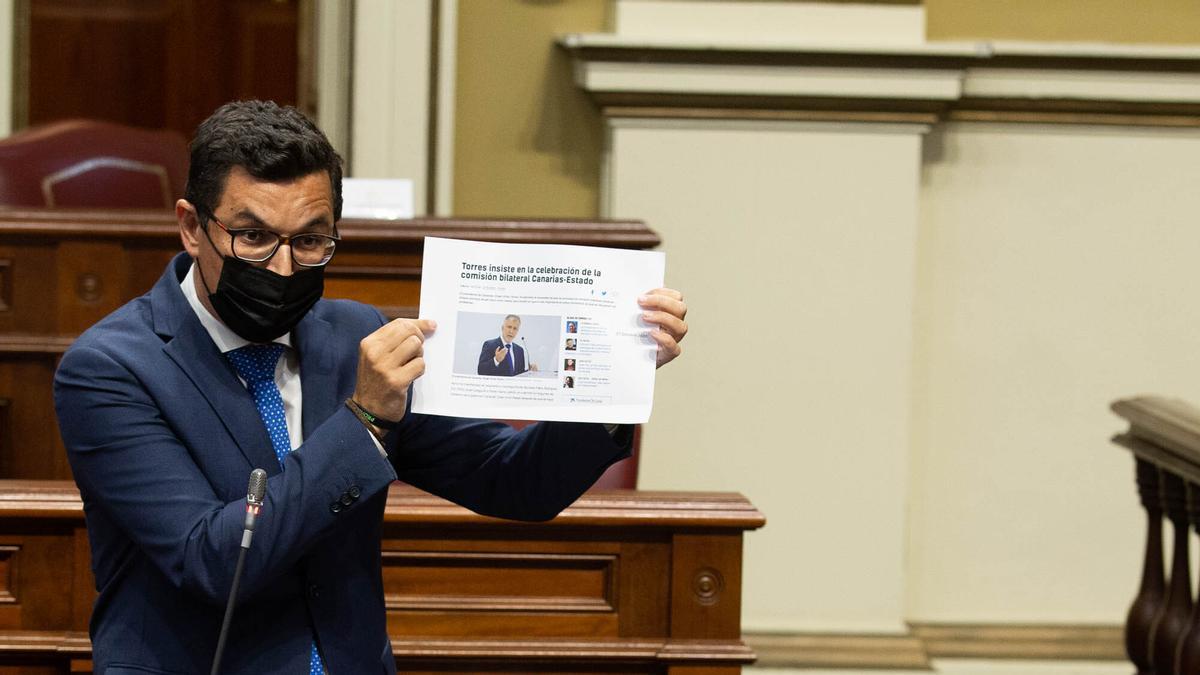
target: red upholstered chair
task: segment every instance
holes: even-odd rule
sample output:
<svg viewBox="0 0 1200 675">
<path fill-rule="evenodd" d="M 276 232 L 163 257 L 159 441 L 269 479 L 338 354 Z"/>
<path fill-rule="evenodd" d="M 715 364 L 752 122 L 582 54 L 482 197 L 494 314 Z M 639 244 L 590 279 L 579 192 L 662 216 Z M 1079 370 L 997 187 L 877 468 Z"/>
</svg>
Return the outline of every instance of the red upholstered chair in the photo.
<svg viewBox="0 0 1200 675">
<path fill-rule="evenodd" d="M 186 140 L 177 132 L 142 129 L 93 120 L 65 120 L 26 129 L 0 140 L 0 205 L 44 207 L 138 208 L 170 208 L 183 193 L 186 180 L 188 153 Z"/>
</svg>

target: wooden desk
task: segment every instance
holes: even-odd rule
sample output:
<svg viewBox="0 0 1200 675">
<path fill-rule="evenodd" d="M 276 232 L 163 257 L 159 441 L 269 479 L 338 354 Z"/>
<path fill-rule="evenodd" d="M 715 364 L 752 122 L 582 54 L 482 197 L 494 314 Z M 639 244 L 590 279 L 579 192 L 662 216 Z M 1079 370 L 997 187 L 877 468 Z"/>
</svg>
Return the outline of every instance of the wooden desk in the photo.
<svg viewBox="0 0 1200 675">
<path fill-rule="evenodd" d="M 399 670 L 404 672 L 473 673 L 495 672 L 732 674 L 754 658 L 739 638 L 743 532 L 763 526 L 764 516 L 737 494 L 593 491 L 549 523 L 518 523 L 482 517 L 409 487 L 396 485 L 391 489 L 385 515 L 382 555 L 388 625 Z M 0 481 L 0 673 L 62 673 L 90 671 L 87 623 L 94 594 L 81 502 L 74 484 L 60 481 Z"/>
</svg>

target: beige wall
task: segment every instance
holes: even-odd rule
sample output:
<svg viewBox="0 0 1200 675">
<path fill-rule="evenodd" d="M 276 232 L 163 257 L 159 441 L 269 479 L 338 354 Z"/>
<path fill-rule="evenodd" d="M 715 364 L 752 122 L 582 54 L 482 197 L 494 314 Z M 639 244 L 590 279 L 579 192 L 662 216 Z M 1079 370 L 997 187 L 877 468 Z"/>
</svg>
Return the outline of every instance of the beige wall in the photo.
<svg viewBox="0 0 1200 675">
<path fill-rule="evenodd" d="M 1194 0 L 925 0 L 927 23 L 926 30 L 929 41 L 978 38 L 1044 41 L 1074 41 L 1130 43 L 1200 43 L 1200 4 Z"/>
<path fill-rule="evenodd" d="M 607 214 L 643 218 L 664 234 L 669 282 L 689 293 L 693 328 L 683 360 L 661 374 L 642 462 L 644 488 L 740 490 L 768 514 L 768 527 L 747 537 L 743 626 L 750 630 L 868 633 L 905 632 L 905 623 L 1119 625 L 1136 584 L 1143 527 L 1128 454 L 1106 441 L 1123 424 L 1106 410 L 1113 397 L 1156 391 L 1200 401 L 1200 371 L 1191 343 L 1200 314 L 1190 299 L 1193 276 L 1185 253 L 1200 248 L 1193 222 L 1200 200 L 1188 187 L 1200 180 L 1200 135 L 1195 130 L 937 123 L 928 137 L 873 135 L 870 126 L 612 119 Z M 1114 664 L 1073 665 L 1063 672 L 1112 672 Z M 938 664 L 938 672 L 969 673 L 961 664 Z M 1018 672 L 989 664 L 978 672 Z M 1056 672 L 1044 664 L 1023 672 Z"/>
<path fill-rule="evenodd" d="M 597 213 L 599 164 L 602 153 L 602 125 L 594 106 L 571 83 L 569 60 L 552 45 L 555 37 L 563 33 L 604 31 L 609 3 L 605 0 L 459 0 L 456 94 L 453 213 L 460 215 L 551 216 L 595 217 Z M 1141 42 L 1200 43 L 1200 3 L 1188 0 L 925 0 L 928 40 L 973 39 L 1059 40 L 1137 43 Z"/>
<path fill-rule="evenodd" d="M 602 126 L 599 115 L 585 94 L 573 85 L 570 58 L 553 45 L 558 34 L 604 31 L 608 5 L 600 0 L 560 0 L 551 2 L 519 0 L 459 0 L 458 17 L 453 211 L 455 215 L 592 217 L 597 213 L 598 180 L 602 153 Z"/>
<path fill-rule="evenodd" d="M 909 581 L 909 619 L 935 622 L 1120 623 L 1139 579 L 1144 520 L 1135 495 L 1132 457 L 1106 440 L 1126 425 L 1107 410 L 1114 398 L 1156 392 L 1200 402 L 1200 355 L 1194 347 L 1200 310 L 1193 298 L 1197 270 L 1190 253 L 1200 249 L 1194 214 L 1200 210 L 1200 133 L 1194 130 L 964 124 L 939 127 L 926 141 L 923 169 L 915 325 Z"/>
<path fill-rule="evenodd" d="M 612 132 L 611 215 L 645 218 L 664 234 L 668 284 L 687 290 L 692 331 L 682 359 L 658 374 L 653 417 L 646 428 L 640 483 L 644 489 L 740 491 L 768 515 L 768 527 L 747 537 L 743 624 L 748 630 L 795 631 L 903 632 L 904 628 L 904 562 L 915 249 L 921 126 L 618 120 Z"/>
</svg>

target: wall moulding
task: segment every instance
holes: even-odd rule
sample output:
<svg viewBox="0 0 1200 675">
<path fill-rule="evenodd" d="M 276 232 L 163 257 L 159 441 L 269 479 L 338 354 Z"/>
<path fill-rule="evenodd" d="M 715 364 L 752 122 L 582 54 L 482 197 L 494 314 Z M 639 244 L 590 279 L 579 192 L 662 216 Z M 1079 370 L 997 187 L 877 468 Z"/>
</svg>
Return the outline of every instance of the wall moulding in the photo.
<svg viewBox="0 0 1200 675">
<path fill-rule="evenodd" d="M 719 41 L 677 42 L 603 34 L 575 34 L 562 37 L 558 44 L 574 57 L 576 84 L 587 91 L 608 117 L 787 119 L 850 121 L 938 121 L 1087 124 L 1134 126 L 1200 127 L 1200 49 L 1182 47 L 1009 43 L 930 43 L 915 45 L 862 46 L 837 44 L 771 45 Z"/>
<path fill-rule="evenodd" d="M 745 641 L 758 655 L 758 667 L 794 668 L 862 668 L 907 670 L 932 670 L 934 659 L 956 658 L 975 659 L 1124 661 L 1123 627 L 1099 625 L 910 623 L 908 632 L 898 635 L 831 633 L 770 633 L 748 632 L 743 636 Z"/>
</svg>

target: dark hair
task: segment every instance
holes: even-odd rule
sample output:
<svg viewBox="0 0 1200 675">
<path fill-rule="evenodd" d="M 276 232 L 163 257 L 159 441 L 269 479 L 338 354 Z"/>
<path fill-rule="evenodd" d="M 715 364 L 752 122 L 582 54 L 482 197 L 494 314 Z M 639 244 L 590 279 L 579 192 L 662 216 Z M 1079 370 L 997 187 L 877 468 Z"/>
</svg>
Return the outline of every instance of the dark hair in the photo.
<svg viewBox="0 0 1200 675">
<path fill-rule="evenodd" d="M 281 107 L 270 101 L 249 100 L 226 103 L 199 125 L 190 146 L 190 163 L 184 197 L 199 209 L 203 223 L 213 213 L 223 193 L 227 177 L 233 167 L 240 166 L 256 179 L 274 181 L 298 178 L 320 171 L 328 172 L 332 190 L 335 222 L 342 216 L 342 160 L 319 128 L 301 112 L 290 106 Z"/>
</svg>

